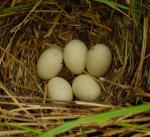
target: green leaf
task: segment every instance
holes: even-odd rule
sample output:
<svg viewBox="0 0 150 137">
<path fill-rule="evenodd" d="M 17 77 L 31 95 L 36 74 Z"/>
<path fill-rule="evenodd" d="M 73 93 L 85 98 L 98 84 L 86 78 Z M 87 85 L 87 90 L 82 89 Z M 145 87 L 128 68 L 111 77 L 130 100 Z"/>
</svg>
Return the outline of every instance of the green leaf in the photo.
<svg viewBox="0 0 150 137">
<path fill-rule="evenodd" d="M 79 119 L 68 122 L 66 122 L 62 125 L 55 128 L 51 129 L 46 132 L 39 135 L 38 137 L 53 137 L 60 134 L 65 132 L 71 129 L 81 125 L 82 124 L 86 123 L 84 122 L 89 122 L 103 124 L 113 118 L 119 117 L 120 116 L 124 116 L 132 113 L 133 114 L 148 110 L 150 110 L 150 104 L 145 104 L 141 105 L 128 108 L 122 108 L 117 110 L 113 110 L 99 114 L 90 116 L 84 117 L 79 118 Z"/>
<path fill-rule="evenodd" d="M 147 83 L 150 84 L 150 68 L 147 75 Z"/>
<path fill-rule="evenodd" d="M 6 123 L 2 122 L 1 121 L 0 126 L 5 126 L 10 127 L 16 129 L 20 129 L 30 132 L 34 134 L 38 134 L 42 133 L 42 132 L 36 129 L 30 127 L 19 125 L 16 123 L 10 123 L 4 122 Z"/>
<path fill-rule="evenodd" d="M 126 5 L 120 4 L 114 1 L 108 0 L 95 0 L 97 1 L 105 4 L 113 8 L 118 10 L 118 8 L 124 9 L 127 10 L 130 8 Z"/>
<path fill-rule="evenodd" d="M 28 2 L 30 3 L 21 4 L 23 3 L 19 4 L 18 4 L 12 7 L 2 8 L 0 8 L 0 14 L 9 13 L 14 12 L 18 12 L 22 10 L 26 10 L 24 9 L 29 8 L 32 6 L 34 6 L 35 2 Z M 51 2 L 55 2 L 55 0 L 43 0 L 42 3 L 46 3 L 44 4 Z"/>
<path fill-rule="evenodd" d="M 114 125 L 116 125 L 126 128 L 131 128 L 140 130 L 145 131 L 150 131 L 150 128 L 145 127 L 141 125 L 133 124 L 128 123 L 124 122 L 118 122 Z"/>
<path fill-rule="evenodd" d="M 131 13 L 133 17 L 133 18 L 134 23 L 137 27 L 138 25 L 139 24 L 142 12 L 142 6 L 140 1 L 136 0 L 132 0 L 129 2 L 131 2 L 130 6 L 131 4 Z"/>
</svg>

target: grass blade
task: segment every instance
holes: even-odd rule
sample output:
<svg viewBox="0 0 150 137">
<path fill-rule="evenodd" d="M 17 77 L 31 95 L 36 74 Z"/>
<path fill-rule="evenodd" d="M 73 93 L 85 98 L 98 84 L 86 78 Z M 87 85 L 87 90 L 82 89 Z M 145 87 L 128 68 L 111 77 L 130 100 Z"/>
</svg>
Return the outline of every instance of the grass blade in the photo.
<svg viewBox="0 0 150 137">
<path fill-rule="evenodd" d="M 140 21 L 141 15 L 143 12 L 142 11 L 141 2 L 136 0 L 132 0 L 131 3 L 131 13 L 133 17 L 133 19 L 134 23 L 137 27 Z"/>
<path fill-rule="evenodd" d="M 29 3 L 27 4 L 23 4 L 22 6 L 22 4 L 14 6 L 15 7 L 2 8 L 0 10 L 1 15 L 3 13 L 7 13 L 14 12 L 19 10 L 23 10 L 27 8 L 28 8 L 33 5 L 33 3 Z"/>
<path fill-rule="evenodd" d="M 121 13 L 127 17 L 130 18 L 126 13 L 121 10 L 122 9 L 128 10 L 130 8 L 126 5 L 120 4 L 114 1 L 108 0 L 95 0 L 97 1 L 107 5 L 112 8 Z M 121 8 L 121 9 L 120 10 L 120 8 Z"/>
<path fill-rule="evenodd" d="M 7 136 L 1 136 L 0 134 L 0 137 L 9 137 Z M 17 136 L 8 136 L 11 137 L 19 137 Z"/>
<path fill-rule="evenodd" d="M 118 8 L 124 9 L 127 10 L 130 8 L 126 5 L 120 4 L 116 2 L 109 0 L 95 0 L 97 1 L 105 4 L 113 8 L 118 10 Z"/>
<path fill-rule="evenodd" d="M 141 125 L 133 124 L 128 123 L 124 122 L 118 122 L 114 125 L 120 126 L 126 128 L 130 128 L 137 129 L 143 131 L 150 131 L 150 128 L 145 127 Z"/>
<path fill-rule="evenodd" d="M 34 134 L 41 134 L 42 132 L 33 128 L 25 126 L 19 125 L 16 123 L 17 124 L 13 123 L 8 123 L 4 122 L 6 123 L 2 122 L 1 121 L 0 126 L 5 126 L 10 127 L 16 129 L 20 129 L 30 132 Z"/>
<path fill-rule="evenodd" d="M 24 10 L 28 8 L 29 8 L 35 4 L 35 1 L 34 3 L 32 2 L 24 4 L 18 4 L 12 7 L 2 8 L 0 8 L 0 14 L 8 13 L 15 12 L 22 10 Z M 43 0 L 42 4 L 43 3 L 50 2 L 55 2 L 55 0 Z"/>
<path fill-rule="evenodd" d="M 61 133 L 63 133 L 75 127 L 79 126 L 84 123 L 86 122 L 99 123 L 99 124 L 104 123 L 111 119 L 111 118 L 115 118 L 120 116 L 124 116 L 133 113 L 131 114 L 136 113 L 138 113 L 143 111 L 150 110 L 150 104 L 144 104 L 142 105 L 136 106 L 128 108 L 123 108 L 115 110 L 113 110 L 99 114 L 86 117 L 79 118 L 78 120 L 74 120 L 69 122 L 67 122 L 62 125 L 55 128 L 51 129 L 46 132 L 39 135 L 38 137 L 53 137 Z"/>
</svg>

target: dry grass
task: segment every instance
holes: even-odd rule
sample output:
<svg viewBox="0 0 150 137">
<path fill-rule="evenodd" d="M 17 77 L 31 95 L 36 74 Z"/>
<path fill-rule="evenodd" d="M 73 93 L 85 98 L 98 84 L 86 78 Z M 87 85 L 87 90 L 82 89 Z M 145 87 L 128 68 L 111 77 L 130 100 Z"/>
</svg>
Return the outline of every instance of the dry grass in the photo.
<svg viewBox="0 0 150 137">
<path fill-rule="evenodd" d="M 149 102 L 150 96 L 150 87 L 148 81 L 148 74 L 150 62 L 149 58 L 150 53 L 149 42 L 150 44 L 149 33 L 149 23 L 148 16 L 143 14 L 143 19 L 141 19 L 139 25 L 135 26 L 130 12 L 124 11 L 116 11 L 105 5 L 93 1 L 85 0 L 79 2 L 66 0 L 67 1 L 50 2 L 40 0 L 36 2 L 32 1 L 33 5 L 25 9 L 0 14 L 0 122 L 9 122 L 34 127 L 40 131 L 43 131 L 61 124 L 66 121 L 78 118 L 83 116 L 102 112 L 114 108 L 125 106 L 130 106 L 142 103 Z M 67 102 L 54 101 L 46 98 L 47 89 L 46 86 L 47 81 L 43 81 L 38 78 L 36 71 L 36 66 L 38 58 L 41 52 L 48 47 L 54 45 L 59 46 L 63 48 L 68 41 L 75 38 L 84 41 L 89 48 L 97 43 L 103 43 L 109 46 L 113 53 L 113 63 L 108 73 L 103 77 L 96 79 L 101 85 L 104 94 L 100 102 L 94 103 L 89 103 L 77 101 Z M 99 136 L 99 134 L 104 137 L 113 136 L 122 136 L 142 137 L 149 136 L 150 133 L 146 133 L 133 129 L 127 129 L 114 126 L 109 123 L 101 127 L 97 126 L 99 125 L 89 124 L 85 125 L 84 131 L 81 131 L 82 127 L 70 131 L 62 136 L 80 136 L 84 132 L 93 136 Z M 149 112 L 131 115 L 122 119 L 131 123 L 141 124 L 146 127 L 150 127 L 150 123 Z M 23 130 L 14 129 L 6 126 L 0 126 L 0 135 L 18 135 L 24 137 L 32 135 Z M 65 66 L 59 75 L 71 82 L 74 77 Z M 11 1 L 2 2 L 2 8 L 19 4 L 19 3 L 28 4 L 25 0 Z M 143 5 L 146 9 L 149 5 Z"/>
</svg>

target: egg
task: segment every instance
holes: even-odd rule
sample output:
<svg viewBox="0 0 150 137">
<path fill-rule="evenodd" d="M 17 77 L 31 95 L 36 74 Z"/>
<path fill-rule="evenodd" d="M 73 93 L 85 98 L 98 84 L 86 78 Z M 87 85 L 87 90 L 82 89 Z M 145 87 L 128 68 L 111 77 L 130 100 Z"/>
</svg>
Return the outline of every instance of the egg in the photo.
<svg viewBox="0 0 150 137">
<path fill-rule="evenodd" d="M 44 80 L 50 79 L 51 78 L 55 76 L 59 73 L 63 66 L 63 61 L 62 52 L 60 48 L 56 47 L 52 47 L 46 50 L 40 55 L 37 65 L 37 72 L 40 78 Z"/>
<path fill-rule="evenodd" d="M 96 77 L 101 76 L 103 76 L 108 70 L 111 64 L 112 60 L 112 56 L 111 51 L 109 47 L 103 44 L 97 44 L 88 51 L 86 61 L 86 66 L 88 73 Z"/>
<path fill-rule="evenodd" d="M 66 66 L 72 73 L 78 75 L 76 74 L 81 74 L 83 72 L 85 68 L 85 64 L 87 52 L 88 51 L 86 46 L 82 41 L 74 39 L 74 40 L 69 41 L 65 47 L 63 51 L 63 56 L 64 62 Z"/>
<path fill-rule="evenodd" d="M 74 94 L 79 100 L 84 101 L 90 102 L 97 101 L 99 98 L 101 94 L 101 89 L 98 83 L 89 76 L 84 74 L 78 76 L 73 80 L 72 85 L 72 89 Z"/>
<path fill-rule="evenodd" d="M 60 77 L 56 77 L 52 78 L 50 81 L 49 79 L 48 86 L 48 97 L 51 99 L 55 100 L 70 101 L 73 99 L 73 94 L 71 86 L 66 80 Z"/>
</svg>

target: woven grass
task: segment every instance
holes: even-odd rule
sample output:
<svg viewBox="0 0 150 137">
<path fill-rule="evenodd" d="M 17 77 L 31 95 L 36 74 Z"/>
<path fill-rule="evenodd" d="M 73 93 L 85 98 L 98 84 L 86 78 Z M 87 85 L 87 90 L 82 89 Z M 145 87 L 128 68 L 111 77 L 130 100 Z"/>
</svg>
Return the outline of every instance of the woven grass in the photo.
<svg viewBox="0 0 150 137">
<path fill-rule="evenodd" d="M 10 0 L 2 1 L 0 0 L 0 121 L 3 123 L 12 123 L 37 129 L 37 131 L 44 131 L 62 124 L 66 121 L 68 121 L 93 114 L 97 114 L 111 109 L 123 107 L 132 106 L 139 104 L 150 102 L 150 71 L 149 67 L 150 63 L 150 49 L 149 45 L 150 41 L 149 26 L 149 10 L 150 4 L 141 3 L 137 5 L 131 2 L 130 5 L 123 1 L 119 3 L 125 5 L 128 9 L 117 8 L 100 2 L 86 0 L 78 1 L 71 1 L 67 0 L 63 1 L 54 1 L 46 0 L 33 1 L 18 0 L 8 1 Z M 36 65 L 40 54 L 47 48 L 54 45 L 59 46 L 63 48 L 70 39 L 79 39 L 85 42 L 89 49 L 91 47 L 97 43 L 102 43 L 109 46 L 113 54 L 113 62 L 111 68 L 105 76 L 96 79 L 102 88 L 103 94 L 99 102 L 93 103 L 82 102 L 75 100 L 71 102 L 64 102 L 47 99 L 47 81 L 44 81 L 39 78 L 36 71 Z M 65 137 L 86 136 L 99 136 L 104 137 L 112 136 L 126 137 L 124 136 L 141 137 L 150 136 L 150 132 L 145 132 L 132 128 L 129 129 L 120 127 L 115 125 L 111 121 L 107 124 L 101 125 L 90 123 L 84 124 L 84 126 L 78 127 L 60 135 Z M 124 121 L 132 124 L 141 125 L 150 129 L 150 112 L 143 112 L 134 114 L 119 118 Z M 3 124 L 0 124 L 0 136 L 34 137 L 34 135 L 27 130 L 22 129 Z M 59 75 L 60 76 L 66 79 L 71 83 L 75 76 L 64 66 Z M 134 10 L 135 6 L 139 6 L 141 9 Z"/>
</svg>

